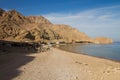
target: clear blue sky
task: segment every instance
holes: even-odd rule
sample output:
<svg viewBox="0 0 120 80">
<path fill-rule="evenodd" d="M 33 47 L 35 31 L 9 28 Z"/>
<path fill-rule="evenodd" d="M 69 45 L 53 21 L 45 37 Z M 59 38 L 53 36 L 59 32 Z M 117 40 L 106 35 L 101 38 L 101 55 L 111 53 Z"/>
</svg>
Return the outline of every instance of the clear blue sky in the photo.
<svg viewBox="0 0 120 80">
<path fill-rule="evenodd" d="M 120 41 L 120 4 L 120 0 L 0 0 L 0 8 L 2 8 L 6 10 L 15 9 L 20 12 L 24 15 L 42 15 L 44 16 L 54 23 L 58 24 L 58 23 L 71 25 L 72 26 L 78 29 L 83 32 L 87 33 L 89 36 L 93 37 L 102 36 L 106 36 L 112 38 L 117 41 L 119 40 Z"/>
</svg>

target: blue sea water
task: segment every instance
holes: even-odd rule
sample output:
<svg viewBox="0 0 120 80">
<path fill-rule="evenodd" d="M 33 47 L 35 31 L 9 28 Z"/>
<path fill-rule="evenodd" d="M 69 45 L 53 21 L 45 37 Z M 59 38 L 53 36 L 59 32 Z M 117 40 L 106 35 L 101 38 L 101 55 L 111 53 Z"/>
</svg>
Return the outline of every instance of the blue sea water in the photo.
<svg viewBox="0 0 120 80">
<path fill-rule="evenodd" d="M 81 43 L 74 44 L 60 45 L 59 48 L 67 51 L 74 52 L 79 54 L 83 53 L 81 54 L 86 54 L 91 56 L 100 57 L 113 60 L 118 61 L 120 61 L 120 42 L 116 42 L 112 44 L 98 44 L 100 45 L 96 44 L 79 44 Z"/>
</svg>

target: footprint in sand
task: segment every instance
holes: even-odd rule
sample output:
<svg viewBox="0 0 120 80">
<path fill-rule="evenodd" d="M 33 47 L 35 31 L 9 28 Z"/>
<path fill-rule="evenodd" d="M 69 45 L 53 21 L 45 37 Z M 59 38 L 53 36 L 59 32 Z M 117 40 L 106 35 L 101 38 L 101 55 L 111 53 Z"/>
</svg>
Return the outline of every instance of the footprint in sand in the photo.
<svg viewBox="0 0 120 80">
<path fill-rule="evenodd" d="M 120 70 L 120 68 L 116 68 L 116 70 Z"/>
<path fill-rule="evenodd" d="M 76 61 L 75 63 L 82 64 L 87 66 L 89 64 L 86 63 L 84 64 L 80 62 Z"/>
<path fill-rule="evenodd" d="M 87 66 L 89 64 L 84 64 Z"/>
<path fill-rule="evenodd" d="M 104 71 L 102 72 L 104 73 L 110 73 L 111 71 L 112 70 L 108 69 Z"/>
<path fill-rule="evenodd" d="M 82 64 L 82 63 L 77 61 L 74 63 Z"/>
<path fill-rule="evenodd" d="M 113 71 L 116 72 L 120 72 L 120 68 L 114 68 Z"/>
<path fill-rule="evenodd" d="M 120 68 L 109 68 L 105 71 L 102 72 L 104 73 L 108 73 L 115 72 L 115 73 L 119 71 L 120 69 Z"/>
</svg>

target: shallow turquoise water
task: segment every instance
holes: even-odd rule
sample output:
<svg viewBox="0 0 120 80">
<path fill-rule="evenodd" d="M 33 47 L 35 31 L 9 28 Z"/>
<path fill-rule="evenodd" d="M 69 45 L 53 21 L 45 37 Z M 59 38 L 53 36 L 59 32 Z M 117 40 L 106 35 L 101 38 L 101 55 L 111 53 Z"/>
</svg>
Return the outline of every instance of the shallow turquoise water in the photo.
<svg viewBox="0 0 120 80">
<path fill-rule="evenodd" d="M 101 45 L 93 44 L 74 44 L 60 45 L 59 48 L 67 51 L 78 53 L 86 54 L 92 56 L 100 57 L 113 60 L 120 61 L 120 43 L 114 43 L 112 44 L 99 44 Z"/>
</svg>

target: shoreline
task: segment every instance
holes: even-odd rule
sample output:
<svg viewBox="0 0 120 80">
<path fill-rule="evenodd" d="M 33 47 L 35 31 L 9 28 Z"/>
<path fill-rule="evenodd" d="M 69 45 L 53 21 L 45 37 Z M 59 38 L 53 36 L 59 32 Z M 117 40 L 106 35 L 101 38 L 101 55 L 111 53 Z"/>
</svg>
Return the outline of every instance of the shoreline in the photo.
<svg viewBox="0 0 120 80">
<path fill-rule="evenodd" d="M 120 61 L 116 60 L 109 59 L 107 58 L 101 57 L 97 56 L 99 57 L 95 56 L 89 55 L 85 53 L 80 53 L 69 51 L 61 49 L 57 47 L 53 47 L 63 51 L 69 52 L 74 54 L 78 54 L 88 56 L 95 58 L 107 60 L 109 60 L 113 62 L 117 62 L 120 63 Z"/>
<path fill-rule="evenodd" d="M 120 63 L 111 61 L 109 60 L 99 58 L 85 55 L 79 54 L 74 53 L 62 50 L 55 48 L 51 48 L 51 50 L 46 52 L 39 53 L 21 54 L 16 54 L 16 56 L 15 57 L 15 52 L 14 54 L 9 54 L 12 56 L 10 56 L 11 58 L 7 60 L 4 61 L 8 62 L 0 66 L 0 75 L 4 75 L 0 77 L 2 78 L 0 79 L 5 80 L 119 80 L 120 78 L 119 73 L 120 75 Z M 8 79 L 6 75 L 8 75 L 9 73 L 9 76 L 14 76 Z M 15 66 L 16 68 L 14 70 L 14 67 Z M 9 65 L 11 64 L 15 64 L 13 65 Z M 18 66 L 16 67 L 16 64 Z M 4 57 L 6 58 L 5 55 Z M 12 61 L 10 60 L 13 59 Z M 13 69 L 12 71 L 11 68 Z M 14 56 L 14 60 L 13 58 Z M 27 58 L 27 62 L 26 61 Z M 26 63 L 24 63 L 25 61 Z M 17 59 L 16 57 L 17 56 Z M 14 72 L 15 71 L 17 72 Z M 3 73 L 5 74 L 2 74 Z"/>
</svg>

